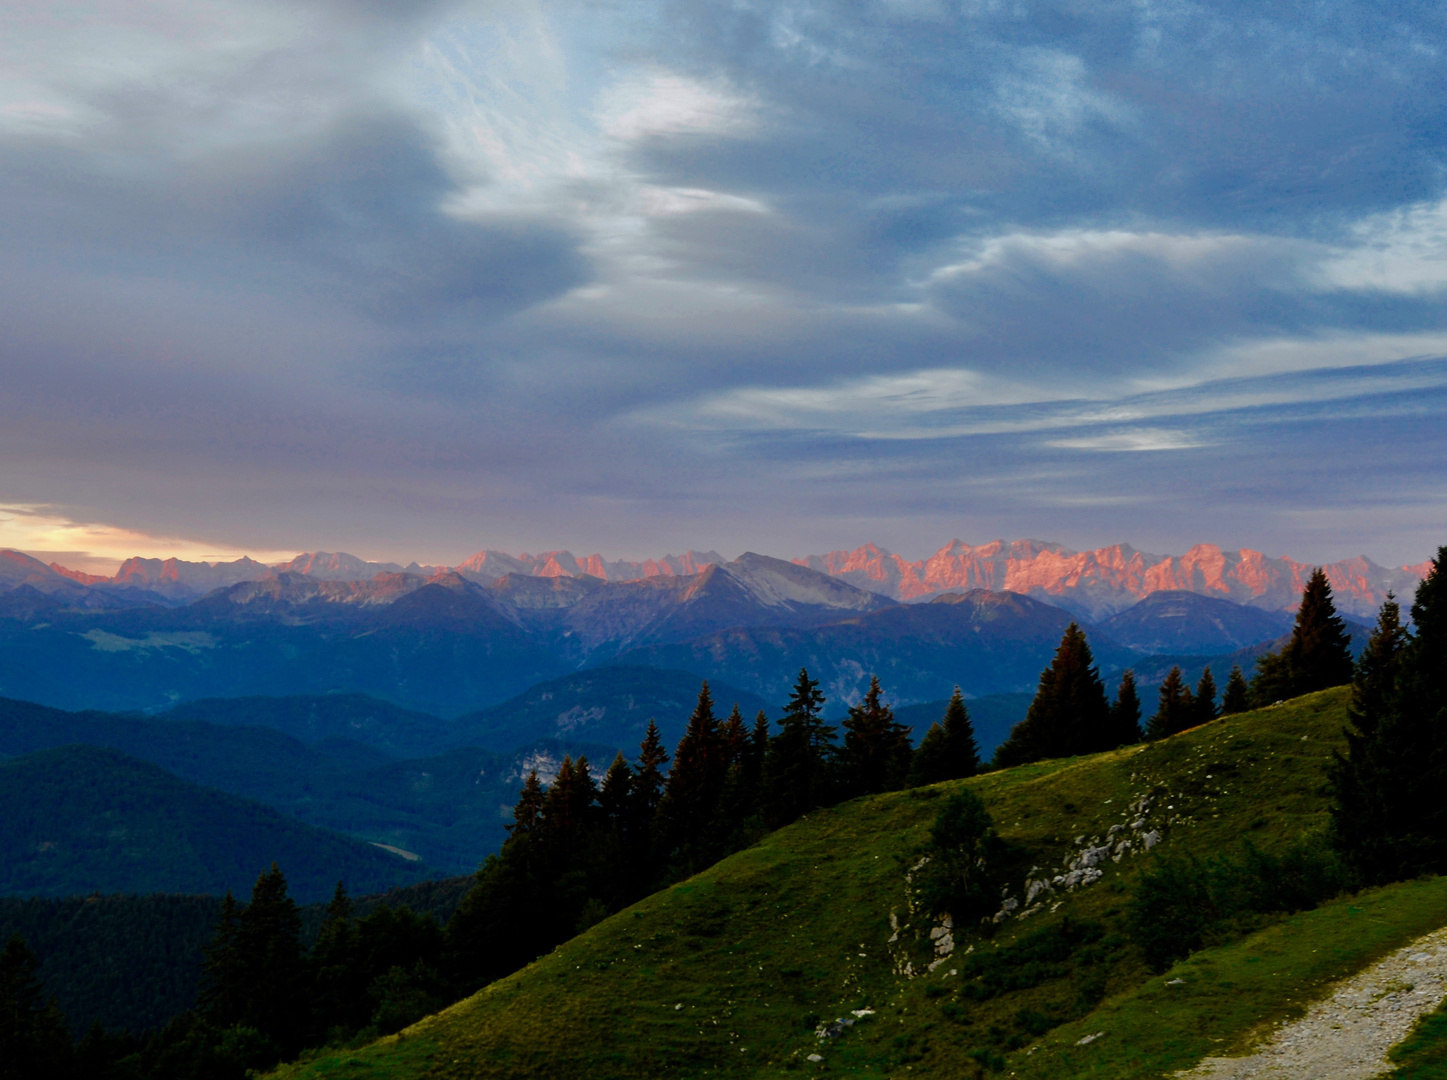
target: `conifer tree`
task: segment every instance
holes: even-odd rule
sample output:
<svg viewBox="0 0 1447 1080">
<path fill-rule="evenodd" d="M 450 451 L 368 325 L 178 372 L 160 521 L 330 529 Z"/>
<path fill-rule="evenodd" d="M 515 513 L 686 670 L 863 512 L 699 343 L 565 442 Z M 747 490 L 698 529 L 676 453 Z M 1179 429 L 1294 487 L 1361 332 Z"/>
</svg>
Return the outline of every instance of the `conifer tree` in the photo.
<svg viewBox="0 0 1447 1080">
<path fill-rule="evenodd" d="M 1353 665 L 1350 648 L 1350 636 L 1335 609 L 1330 585 L 1324 571 L 1318 567 L 1307 582 L 1297 616 L 1290 648 L 1290 664 L 1297 694 L 1309 693 L 1351 682 L 1353 678 Z"/>
<path fill-rule="evenodd" d="M 316 1016 L 315 1033 L 324 1038 L 331 1029 L 340 1027 L 352 1032 L 366 1025 L 370 1003 L 365 993 L 366 985 L 359 972 L 359 959 L 353 905 L 343 882 L 339 881 L 324 914 L 316 942 L 312 949 L 310 959 L 314 974 L 313 1009 Z"/>
<path fill-rule="evenodd" d="M 817 681 L 810 678 L 806 669 L 801 669 L 789 701 L 779 721 L 780 732 L 770 741 L 764 764 L 762 806 L 766 820 L 771 827 L 778 828 L 828 801 L 829 772 L 836 728 L 823 722 L 822 711 L 825 700 Z"/>
<path fill-rule="evenodd" d="M 930 725 L 913 755 L 909 777 L 909 787 L 925 786 L 949 779 L 948 739 L 941 723 L 937 721 Z"/>
<path fill-rule="evenodd" d="M 598 796 L 600 814 L 609 827 L 621 831 L 627 827 L 633 794 L 633 773 L 622 753 L 618 752 L 603 779 Z"/>
<path fill-rule="evenodd" d="M 960 688 L 956 686 L 941 721 L 931 725 L 914 754 L 909 779 L 910 786 L 919 786 L 954 779 L 963 779 L 977 774 L 981 767 L 980 754 L 973 727 Z"/>
<path fill-rule="evenodd" d="M 671 760 L 665 749 L 658 729 L 654 720 L 650 719 L 644 738 L 641 743 L 634 774 L 634 810 L 635 820 L 645 827 L 651 825 L 665 786 L 664 768 Z"/>
<path fill-rule="evenodd" d="M 1440 794 L 1447 774 L 1447 571 L 1447 547 L 1442 547 L 1419 588 L 1411 611 L 1416 636 L 1405 637 L 1396 603 L 1391 598 L 1383 605 L 1373 634 L 1355 672 L 1347 755 L 1338 757 L 1331 771 L 1333 843 L 1366 882 L 1377 883 L 1447 870 L 1447 811 Z"/>
<path fill-rule="evenodd" d="M 908 774 L 912 750 L 909 740 L 909 728 L 897 722 L 890 707 L 881 700 L 882 691 L 877 677 L 872 676 L 868 691 L 859 704 L 851 707 L 843 724 L 845 732 L 841 761 L 844 791 L 849 795 L 872 794 L 902 787 Z"/>
<path fill-rule="evenodd" d="M 763 766 L 770 737 L 770 725 L 765 712 L 761 709 L 756 716 L 742 760 L 744 778 L 756 810 L 759 788 L 762 778 Z"/>
<path fill-rule="evenodd" d="M 1194 697 L 1183 679 L 1179 666 L 1172 666 L 1160 688 L 1158 709 L 1148 722 L 1145 733 L 1146 738 L 1153 740 L 1160 739 L 1187 729 L 1197 723 L 1197 712 Z"/>
<path fill-rule="evenodd" d="M 1313 572 L 1305 586 L 1290 640 L 1278 653 L 1268 653 L 1257 661 L 1257 673 L 1251 684 L 1252 703 L 1259 707 L 1290 698 L 1350 682 L 1353 677 L 1350 637 L 1335 610 L 1330 584 L 1323 570 L 1319 568 Z"/>
<path fill-rule="evenodd" d="M 1218 715 L 1216 700 L 1217 689 L 1209 666 L 1206 666 L 1194 693 L 1195 715 L 1192 726 L 1206 723 L 1216 719 Z"/>
<path fill-rule="evenodd" d="M 1249 709 L 1249 691 L 1246 681 L 1239 665 L 1233 665 L 1222 699 L 1220 711 L 1221 715 L 1230 715 L 1244 712 Z"/>
<path fill-rule="evenodd" d="M 541 816 L 541 832 L 557 854 L 569 852 L 576 846 L 583 831 L 590 822 L 597 792 L 596 785 L 592 779 L 586 757 L 581 756 L 575 762 L 566 754 L 552 784 L 547 790 Z"/>
<path fill-rule="evenodd" d="M 715 833 L 715 820 L 727 767 L 724 745 L 719 725 L 714 715 L 711 693 L 706 679 L 702 684 L 696 705 L 674 753 L 673 766 L 668 775 L 658 812 L 659 828 L 665 851 L 669 853 L 690 848 L 690 861 L 698 857 L 696 849 Z"/>
<path fill-rule="evenodd" d="M 518 837 L 533 833 L 540 827 L 545 795 L 536 768 L 530 770 L 513 811 L 513 822 L 506 827 L 511 836 Z"/>
<path fill-rule="evenodd" d="M 202 1012 L 213 1024 L 223 1027 L 236 1023 L 241 1014 L 243 995 L 241 961 L 237 939 L 241 908 L 229 889 L 223 898 L 210 940 L 204 949 L 202 983 L 198 999 Z"/>
<path fill-rule="evenodd" d="M 276 863 L 258 877 L 249 902 L 237 918 L 234 938 L 240 987 L 240 1007 L 232 1022 L 256 1028 L 285 1052 L 298 1048 L 305 1015 L 300 915 L 294 901 L 289 897 L 286 879 Z"/>
<path fill-rule="evenodd" d="M 1128 669 L 1123 673 L 1115 700 L 1111 707 L 1111 727 L 1118 746 L 1131 745 L 1141 740 L 1142 734 L 1140 723 L 1142 712 L 1133 671 Z"/>
<path fill-rule="evenodd" d="M 1116 742 L 1110 719 L 1110 708 L 1084 632 L 1072 621 L 1067 628 L 1050 666 L 1042 673 L 1036 694 L 1025 719 L 1012 730 L 1009 737 L 996 751 L 996 763 L 1002 767 L 1048 758 L 1068 756 L 1115 748 Z"/>
<path fill-rule="evenodd" d="M 739 761 L 745 752 L 749 734 L 749 728 L 744 722 L 737 702 L 735 702 L 728 717 L 720 726 L 719 735 L 723 770 L 726 771 Z"/>
<path fill-rule="evenodd" d="M 11 937 L 0 954 L 0 1080 L 32 1080 L 65 1075 L 71 1052 L 71 1040 L 64 1018 L 52 1002 L 46 1003 L 38 976 L 39 963 L 22 937 L 17 934 Z"/>
</svg>

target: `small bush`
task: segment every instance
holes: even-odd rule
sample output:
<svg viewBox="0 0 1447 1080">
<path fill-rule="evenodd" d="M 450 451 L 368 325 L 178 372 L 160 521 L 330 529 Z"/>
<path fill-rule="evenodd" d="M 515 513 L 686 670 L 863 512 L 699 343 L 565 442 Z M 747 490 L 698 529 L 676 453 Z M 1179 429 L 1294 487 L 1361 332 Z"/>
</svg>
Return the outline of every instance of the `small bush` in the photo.
<svg viewBox="0 0 1447 1080">
<path fill-rule="evenodd" d="M 920 897 L 927 911 L 951 914 L 957 924 L 966 924 L 993 914 L 1000 904 L 1000 891 L 996 879 L 1006 850 L 983 803 L 973 792 L 966 789 L 949 798 L 936 815 L 926 853 L 931 857 L 916 882 Z"/>
<path fill-rule="evenodd" d="M 962 973 L 966 980 L 959 991 L 962 997 L 982 1002 L 1017 990 L 1029 989 L 1066 975 L 1069 969 L 1068 962 L 1080 947 L 1102 940 L 1104 928 L 1096 922 L 1073 920 L 1067 917 L 1056 923 L 1029 934 L 1012 946 L 993 951 L 972 954 L 965 959 Z"/>
<path fill-rule="evenodd" d="M 1278 855 L 1264 853 L 1247 841 L 1238 856 L 1201 860 L 1194 856 L 1160 857 L 1137 883 L 1128 918 L 1131 936 L 1154 971 L 1161 971 L 1205 945 L 1218 943 L 1252 929 L 1264 915 L 1310 909 L 1350 888 L 1350 877 L 1340 859 L 1321 838 L 1310 838 Z"/>
</svg>

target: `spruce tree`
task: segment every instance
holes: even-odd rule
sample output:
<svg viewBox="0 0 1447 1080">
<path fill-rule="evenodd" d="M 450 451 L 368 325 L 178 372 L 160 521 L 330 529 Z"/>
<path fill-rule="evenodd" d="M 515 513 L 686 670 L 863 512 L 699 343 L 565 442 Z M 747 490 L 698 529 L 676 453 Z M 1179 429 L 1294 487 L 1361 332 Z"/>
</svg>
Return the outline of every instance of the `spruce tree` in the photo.
<svg viewBox="0 0 1447 1080">
<path fill-rule="evenodd" d="M 972 723 L 960 689 L 956 686 L 941 721 L 931 725 L 913 756 L 909 779 L 910 786 L 919 786 L 954 779 L 961 779 L 976 775 L 981 767 L 979 750 Z"/>
<path fill-rule="evenodd" d="M 1042 673 L 1036 695 L 1024 720 L 1013 729 L 1005 742 L 997 749 L 995 759 L 999 766 L 1009 766 L 1047 758 L 1069 756 L 1114 748 L 1118 744 L 1112 729 L 1109 704 L 1085 634 L 1076 623 L 1070 622 L 1050 666 Z"/>
<path fill-rule="evenodd" d="M 255 1028 L 285 1052 L 299 1049 L 305 1013 L 300 914 L 294 901 L 289 897 L 286 879 L 276 863 L 258 877 L 247 906 L 241 911 L 236 924 L 235 947 L 239 960 L 241 1004 L 236 1022 Z"/>
<path fill-rule="evenodd" d="M 737 702 L 734 702 L 729 715 L 719 728 L 719 738 L 721 750 L 722 768 L 726 771 L 739 761 L 746 751 L 746 746 L 749 736 L 749 728 L 744 722 Z"/>
<path fill-rule="evenodd" d="M 633 794 L 633 773 L 622 753 L 618 752 L 603 779 L 598 796 L 600 814 L 610 828 L 621 831 L 627 827 Z"/>
<path fill-rule="evenodd" d="M 1372 636 L 1355 671 L 1347 755 L 1338 757 L 1331 771 L 1333 843 L 1365 882 L 1378 883 L 1447 870 L 1447 810 L 1440 795 L 1447 776 L 1447 572 L 1447 547 L 1440 548 L 1427 577 L 1418 588 L 1412 610 L 1415 637 L 1405 638 L 1395 600 L 1384 604 Z"/>
<path fill-rule="evenodd" d="M 1335 611 L 1330 584 L 1323 570 L 1317 568 L 1307 583 L 1297 615 L 1290 647 L 1290 665 L 1297 695 L 1309 693 L 1352 682 L 1353 666 L 1350 648 L 1350 636 L 1343 621 Z"/>
<path fill-rule="evenodd" d="M 706 679 L 702 684 L 696 705 L 674 753 L 673 766 L 668 775 L 658 813 L 660 835 L 666 852 L 690 851 L 689 860 L 696 861 L 699 856 L 698 848 L 715 832 L 715 819 L 728 765 L 720 727 L 714 715 L 711 693 Z"/>
<path fill-rule="evenodd" d="M 909 728 L 895 721 L 892 709 L 882 701 L 882 691 L 877 678 L 872 676 L 868 691 L 859 704 L 851 707 L 843 724 L 845 733 L 841 759 L 844 792 L 848 795 L 873 794 L 902 787 L 907 777 L 912 751 L 909 740 Z"/>
<path fill-rule="evenodd" d="M 1175 734 L 1195 725 L 1198 719 L 1195 700 L 1184 680 L 1178 666 L 1172 666 L 1160 688 L 1158 709 L 1148 722 L 1145 733 L 1147 739 L 1156 740 Z"/>
<path fill-rule="evenodd" d="M 664 769 L 671 759 L 665 749 L 658 729 L 654 720 L 650 718 L 644 738 L 641 743 L 634 774 L 634 819 L 641 825 L 651 825 L 666 783 Z"/>
<path fill-rule="evenodd" d="M 1217 689 L 1209 666 L 1206 666 L 1198 683 L 1194 694 L 1195 714 L 1193 725 L 1205 724 L 1218 718 L 1216 699 Z"/>
<path fill-rule="evenodd" d="M 1221 703 L 1220 713 L 1224 716 L 1246 712 L 1249 708 L 1249 691 L 1245 678 L 1239 665 L 1233 665 Z"/>
<path fill-rule="evenodd" d="M 314 987 L 311 1000 L 315 1018 L 314 1033 L 323 1040 L 333 1028 L 352 1032 L 366 1025 L 370 1011 L 370 1002 L 366 994 L 366 982 L 361 973 L 353 905 L 343 882 L 338 882 L 332 899 L 326 907 L 316 942 L 311 951 L 310 961 L 314 976 Z"/>
<path fill-rule="evenodd" d="M 66 1075 L 71 1051 L 71 1040 L 64 1018 L 52 1002 L 46 1002 L 38 975 L 39 963 L 22 937 L 17 934 L 11 937 L 0 954 L 0 1080 L 33 1080 Z"/>
<path fill-rule="evenodd" d="M 1261 708 L 1277 701 L 1351 682 L 1353 676 L 1350 637 L 1335 610 L 1330 584 L 1323 570 L 1319 568 L 1313 572 L 1305 586 L 1290 639 L 1279 652 L 1266 654 L 1257 661 L 1257 673 L 1251 684 L 1252 703 Z"/>
<path fill-rule="evenodd" d="M 238 1022 L 242 1015 L 243 992 L 241 959 L 237 939 L 241 908 L 229 889 L 223 898 L 210 940 L 204 949 L 199 1004 L 202 1012 L 210 1022 L 219 1027 L 226 1027 Z"/>
<path fill-rule="evenodd" d="M 627 847 L 632 863 L 645 869 L 641 872 L 643 877 L 652 879 L 661 865 L 655 851 L 663 845 L 656 839 L 658 811 L 666 781 L 665 768 L 671 760 L 665 749 L 655 721 L 650 719 L 636 759 L 628 827 L 626 831 Z"/>
<path fill-rule="evenodd" d="M 753 802 L 753 809 L 757 811 L 757 803 L 763 771 L 763 766 L 770 737 L 770 726 L 765 711 L 761 710 L 757 714 L 741 761 L 743 777 Z"/>
<path fill-rule="evenodd" d="M 1128 669 L 1123 673 L 1115 700 L 1111 707 L 1111 726 L 1117 746 L 1131 745 L 1140 741 L 1142 737 L 1140 722 L 1142 712 L 1133 671 Z"/>
<path fill-rule="evenodd" d="M 810 678 L 806 669 L 801 669 L 789 701 L 779 721 L 780 731 L 769 743 L 764 765 L 762 808 L 769 827 L 777 828 L 826 803 L 830 795 L 828 771 L 833 753 L 835 728 L 823 722 L 822 710 L 825 700 L 817 681 Z"/>
<path fill-rule="evenodd" d="M 513 821 L 506 827 L 511 836 L 518 837 L 535 832 L 540 825 L 545 796 L 537 770 L 531 769 L 519 794 L 519 798 L 513 812 Z"/>
</svg>

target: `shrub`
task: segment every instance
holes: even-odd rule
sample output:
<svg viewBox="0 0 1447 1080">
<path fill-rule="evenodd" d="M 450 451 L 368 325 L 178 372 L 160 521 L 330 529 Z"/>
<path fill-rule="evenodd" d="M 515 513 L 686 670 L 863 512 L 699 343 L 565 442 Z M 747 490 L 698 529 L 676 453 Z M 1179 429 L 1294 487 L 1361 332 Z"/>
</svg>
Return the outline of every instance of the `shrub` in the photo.
<svg viewBox="0 0 1447 1080">
<path fill-rule="evenodd" d="M 1205 945 L 1217 943 L 1251 928 L 1264 915 L 1310 909 L 1349 888 L 1352 880 L 1343 863 L 1322 838 L 1311 837 L 1277 855 L 1263 852 L 1247 841 L 1238 856 L 1203 860 L 1191 855 L 1159 858 L 1142 876 L 1135 889 L 1128 917 L 1129 933 L 1154 971 L 1161 971 Z"/>
</svg>

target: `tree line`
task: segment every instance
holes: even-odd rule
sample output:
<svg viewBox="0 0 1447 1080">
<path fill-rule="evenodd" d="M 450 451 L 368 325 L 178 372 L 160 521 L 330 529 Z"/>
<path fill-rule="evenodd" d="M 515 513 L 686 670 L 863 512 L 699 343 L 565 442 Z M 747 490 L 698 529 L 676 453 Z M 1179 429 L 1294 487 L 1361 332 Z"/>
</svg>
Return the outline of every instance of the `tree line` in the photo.
<svg viewBox="0 0 1447 1080">
<path fill-rule="evenodd" d="M 1007 767 L 1044 759 L 1099 752 L 1172 735 L 1228 714 L 1238 713 L 1352 681 L 1355 670 L 1345 623 L 1336 611 L 1329 582 L 1322 569 L 1315 570 L 1306 583 L 1290 636 L 1280 649 L 1259 657 L 1249 683 L 1239 666 L 1233 666 L 1220 700 L 1212 670 L 1206 666 L 1193 692 L 1177 665 L 1171 668 L 1159 687 L 1157 709 L 1142 727 L 1142 711 L 1133 671 L 1125 670 L 1113 701 L 1109 699 L 1083 630 L 1073 621 L 1067 628 L 1049 667 L 1043 671 L 1027 716 L 995 751 L 994 766 Z"/>
</svg>

